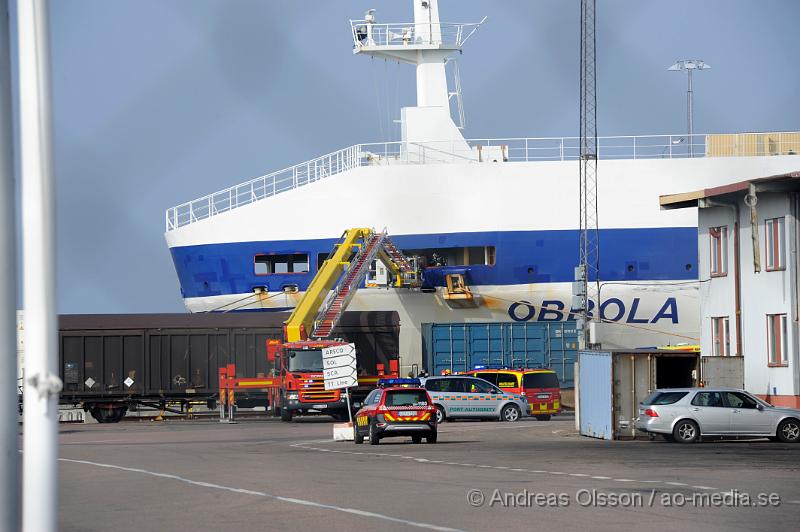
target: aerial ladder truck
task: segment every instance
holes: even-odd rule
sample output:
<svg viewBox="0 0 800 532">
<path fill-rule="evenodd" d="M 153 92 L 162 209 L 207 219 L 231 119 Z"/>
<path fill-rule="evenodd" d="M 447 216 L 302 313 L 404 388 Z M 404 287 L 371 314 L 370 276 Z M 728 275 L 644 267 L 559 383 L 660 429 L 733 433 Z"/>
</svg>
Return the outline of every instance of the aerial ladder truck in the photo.
<svg viewBox="0 0 800 532">
<path fill-rule="evenodd" d="M 404 256 L 391 241 L 385 229 L 379 232 L 369 228 L 354 228 L 346 230 L 318 271 L 284 326 L 283 340 L 268 340 L 267 359 L 274 364 L 276 378 L 270 392 L 270 404 L 283 421 L 291 421 L 295 414 L 319 413 L 332 415 L 336 419 L 343 420 L 348 418 L 346 396 L 341 390 L 325 390 L 323 376 L 322 349 L 347 343 L 333 337 L 333 332 L 347 306 L 359 288 L 363 286 L 367 274 L 373 261 L 380 260 L 389 269 L 391 285 L 398 288 L 418 286 L 418 272 L 413 262 Z M 374 368 L 368 361 L 358 360 L 358 386 L 349 391 L 353 407 L 357 406 L 381 378 L 398 377 L 399 365 L 396 353 L 395 358 L 388 360 L 388 365 L 374 361 Z"/>
</svg>

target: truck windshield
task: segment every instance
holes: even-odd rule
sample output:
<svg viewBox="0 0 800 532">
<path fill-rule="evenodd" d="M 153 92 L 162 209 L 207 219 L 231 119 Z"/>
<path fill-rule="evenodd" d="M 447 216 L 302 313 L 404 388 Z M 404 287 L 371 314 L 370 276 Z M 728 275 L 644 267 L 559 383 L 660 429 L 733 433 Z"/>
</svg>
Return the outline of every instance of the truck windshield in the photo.
<svg viewBox="0 0 800 532">
<path fill-rule="evenodd" d="M 323 368 L 321 350 L 288 350 L 288 371 L 293 372 L 322 372 Z"/>
</svg>

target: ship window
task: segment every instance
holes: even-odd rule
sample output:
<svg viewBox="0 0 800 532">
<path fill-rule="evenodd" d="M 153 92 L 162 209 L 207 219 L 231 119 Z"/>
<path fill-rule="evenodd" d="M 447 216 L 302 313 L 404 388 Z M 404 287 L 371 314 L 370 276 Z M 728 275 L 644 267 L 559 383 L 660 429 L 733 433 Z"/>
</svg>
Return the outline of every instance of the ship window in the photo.
<svg viewBox="0 0 800 532">
<path fill-rule="evenodd" d="M 309 263 L 308 254 L 298 253 L 293 254 L 256 255 L 254 259 L 254 271 L 256 275 L 280 274 L 293 273 L 305 273 L 309 271 Z"/>
<path fill-rule="evenodd" d="M 416 249 L 404 249 L 403 252 L 407 257 L 420 257 L 422 266 L 426 267 L 483 265 L 494 266 L 496 254 L 495 246 L 471 246 L 469 247 L 443 247 Z"/>
</svg>

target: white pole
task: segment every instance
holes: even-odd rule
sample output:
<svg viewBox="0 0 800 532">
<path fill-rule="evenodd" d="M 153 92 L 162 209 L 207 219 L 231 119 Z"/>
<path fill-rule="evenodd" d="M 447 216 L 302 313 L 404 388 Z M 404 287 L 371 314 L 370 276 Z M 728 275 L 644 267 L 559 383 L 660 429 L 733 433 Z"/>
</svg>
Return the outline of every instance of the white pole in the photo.
<svg viewBox="0 0 800 532">
<path fill-rule="evenodd" d="M 0 0 L 0 258 L 1 263 L 0 289 L 0 370 L 0 404 L 6 405 L 5 414 L 0 421 L 0 531 L 13 531 L 19 529 L 19 462 L 16 409 L 17 405 L 16 326 L 16 230 L 13 149 L 13 119 L 11 101 L 11 74 L 8 0 Z"/>
<path fill-rule="evenodd" d="M 694 157 L 694 150 L 693 143 L 694 145 L 693 132 L 693 98 L 692 75 L 692 69 L 688 69 L 688 79 L 687 102 L 687 114 L 688 130 L 689 152 L 689 156 L 690 158 Z"/>
<path fill-rule="evenodd" d="M 25 0 L 17 3 L 18 50 L 20 121 L 20 150 L 21 154 L 25 332 L 26 359 L 24 397 L 23 528 L 25 532 L 53 532 L 57 530 L 57 461 L 58 445 L 57 404 L 61 383 L 57 376 L 58 366 L 55 266 L 55 201 L 52 163 L 50 75 L 47 0 Z"/>
<path fill-rule="evenodd" d="M 351 408 L 350 397 L 349 388 L 345 388 L 346 400 L 347 404 L 348 416 L 350 424 L 352 425 L 353 421 L 352 416 L 352 412 Z"/>
</svg>

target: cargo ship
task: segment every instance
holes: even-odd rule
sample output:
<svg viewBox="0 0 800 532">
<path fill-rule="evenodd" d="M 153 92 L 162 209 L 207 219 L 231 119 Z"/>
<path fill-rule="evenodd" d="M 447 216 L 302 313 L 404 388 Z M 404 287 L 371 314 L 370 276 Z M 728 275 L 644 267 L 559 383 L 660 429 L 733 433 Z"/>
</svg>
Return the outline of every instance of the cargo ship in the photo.
<svg viewBox="0 0 800 532">
<path fill-rule="evenodd" d="M 374 10 L 350 24 L 353 54 L 395 61 L 415 68 L 417 105 L 400 109 L 401 135 L 398 141 L 354 145 L 244 182 L 167 209 L 165 235 L 180 285 L 181 295 L 189 312 L 283 311 L 293 308 L 344 229 L 351 227 L 387 228 L 398 248 L 417 260 L 423 284 L 418 290 L 389 288 L 386 268 L 376 262 L 349 309 L 398 311 L 401 323 L 400 348 L 404 371 L 423 360 L 421 333 L 427 323 L 516 322 L 573 323 L 572 284 L 578 259 L 578 137 L 467 139 L 463 134 L 458 71 L 454 60 L 468 41 L 478 41 L 481 23 L 441 23 L 437 0 L 413 0 L 413 20 L 397 24 L 380 22 Z M 700 335 L 699 301 L 703 283 L 698 279 L 697 214 L 695 210 L 659 211 L 658 195 L 713 186 L 797 169 L 800 134 L 791 132 L 599 137 L 599 185 L 600 297 L 589 306 L 609 325 L 603 337 L 604 347 L 627 347 L 693 343 Z"/>
</svg>

